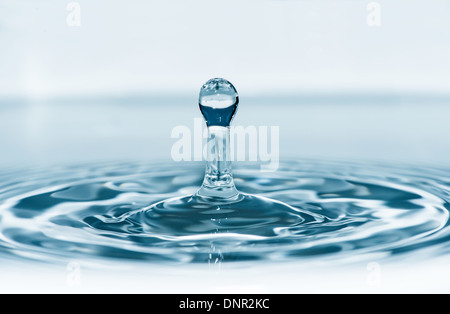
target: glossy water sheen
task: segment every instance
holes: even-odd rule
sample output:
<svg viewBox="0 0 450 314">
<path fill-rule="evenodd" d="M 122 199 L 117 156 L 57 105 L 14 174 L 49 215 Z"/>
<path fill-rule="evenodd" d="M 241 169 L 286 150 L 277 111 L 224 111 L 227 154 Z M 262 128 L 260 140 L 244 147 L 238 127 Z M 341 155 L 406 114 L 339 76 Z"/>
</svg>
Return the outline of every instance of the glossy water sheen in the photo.
<svg viewBox="0 0 450 314">
<path fill-rule="evenodd" d="M 270 260 L 275 261 L 317 259 L 363 258 L 375 254 L 386 257 L 414 252 L 415 257 L 448 254 L 449 248 L 450 171 L 428 168 L 301 160 L 282 163 L 278 171 L 273 173 L 261 173 L 258 167 L 235 167 L 235 182 L 241 192 L 258 196 L 248 196 L 236 206 L 203 204 L 190 198 L 202 183 L 204 167 L 192 165 L 145 163 L 83 165 L 70 167 L 2 173 L 0 187 L 0 251 L 2 255 L 14 255 L 22 258 L 55 261 L 77 258 L 116 258 L 137 260 L 214 263 L 253 260 Z M 266 201 L 266 197 L 284 202 L 290 206 Z M 162 200 L 179 198 L 167 203 Z"/>
</svg>

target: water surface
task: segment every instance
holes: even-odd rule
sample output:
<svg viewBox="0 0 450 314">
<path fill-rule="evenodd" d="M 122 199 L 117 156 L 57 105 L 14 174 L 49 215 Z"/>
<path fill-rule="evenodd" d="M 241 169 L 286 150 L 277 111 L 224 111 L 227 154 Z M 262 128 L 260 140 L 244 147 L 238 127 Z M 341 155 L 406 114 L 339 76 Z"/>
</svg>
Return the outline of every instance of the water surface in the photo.
<svg viewBox="0 0 450 314">
<path fill-rule="evenodd" d="M 194 194 L 203 181 L 204 166 L 193 163 L 188 164 L 143 162 L 85 164 L 45 169 L 33 169 L 2 173 L 0 187 L 0 249 L 3 255 L 24 259 L 63 262 L 76 258 L 141 260 L 160 263 L 216 263 L 250 261 L 300 261 L 316 259 L 334 261 L 341 259 L 362 259 L 376 256 L 388 259 L 392 257 L 413 254 L 424 258 L 449 254 L 450 171 L 446 169 L 392 164 L 359 163 L 301 159 L 282 162 L 277 172 L 261 174 L 259 166 L 235 165 L 234 172 L 236 186 L 241 192 L 263 198 L 251 199 L 238 210 L 224 206 L 212 212 L 208 206 L 192 208 L 183 203 L 169 208 L 148 206 L 168 198 Z M 265 197 L 289 204 L 291 209 L 273 206 L 272 202 L 264 202 Z"/>
</svg>

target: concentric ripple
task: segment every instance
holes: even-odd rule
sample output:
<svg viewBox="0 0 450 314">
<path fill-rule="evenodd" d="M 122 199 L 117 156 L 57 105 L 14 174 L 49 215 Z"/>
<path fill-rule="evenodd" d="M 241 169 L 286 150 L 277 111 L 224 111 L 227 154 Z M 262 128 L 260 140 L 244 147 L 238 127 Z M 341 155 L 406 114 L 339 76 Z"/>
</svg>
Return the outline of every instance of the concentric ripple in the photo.
<svg viewBox="0 0 450 314">
<path fill-rule="evenodd" d="M 450 171 L 434 168 L 324 161 L 300 160 L 281 163 L 279 170 L 271 173 L 260 172 L 258 167 L 234 167 L 236 185 L 247 197 L 237 206 L 220 206 L 216 208 L 190 201 L 190 196 L 202 184 L 203 166 L 168 163 L 118 163 L 87 165 L 2 173 L 0 187 L 0 254 L 52 261 L 80 258 L 115 258 L 152 261 L 197 262 L 215 263 L 233 261 L 264 260 L 279 261 L 312 258 L 362 258 L 376 254 L 386 257 L 420 251 L 422 255 L 440 255 L 449 253 Z M 167 198 L 177 198 L 177 202 L 164 203 Z"/>
</svg>

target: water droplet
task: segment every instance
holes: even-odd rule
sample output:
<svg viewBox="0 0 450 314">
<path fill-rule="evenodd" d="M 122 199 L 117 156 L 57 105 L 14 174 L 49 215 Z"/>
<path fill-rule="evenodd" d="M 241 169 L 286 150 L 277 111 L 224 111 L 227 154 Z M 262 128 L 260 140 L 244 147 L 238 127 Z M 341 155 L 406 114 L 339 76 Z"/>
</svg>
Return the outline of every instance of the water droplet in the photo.
<svg viewBox="0 0 450 314">
<path fill-rule="evenodd" d="M 222 126 L 226 127 L 229 126 L 236 112 L 238 106 L 239 100 L 238 94 L 234 86 L 228 81 L 222 78 L 215 78 L 207 81 L 201 88 L 199 96 L 199 106 L 208 126 Z"/>
</svg>

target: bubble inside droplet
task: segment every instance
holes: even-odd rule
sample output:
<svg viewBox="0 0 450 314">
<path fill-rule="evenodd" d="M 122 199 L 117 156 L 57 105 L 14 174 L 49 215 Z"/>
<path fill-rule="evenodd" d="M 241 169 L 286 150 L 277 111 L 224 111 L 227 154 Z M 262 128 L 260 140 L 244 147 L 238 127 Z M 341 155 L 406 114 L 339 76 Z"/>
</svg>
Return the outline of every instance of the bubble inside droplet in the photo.
<svg viewBox="0 0 450 314">
<path fill-rule="evenodd" d="M 239 99 L 238 94 L 234 86 L 227 80 L 220 78 L 214 78 L 206 82 L 201 88 L 199 98 L 199 106 L 208 126 L 229 126 L 237 110 Z"/>
</svg>

